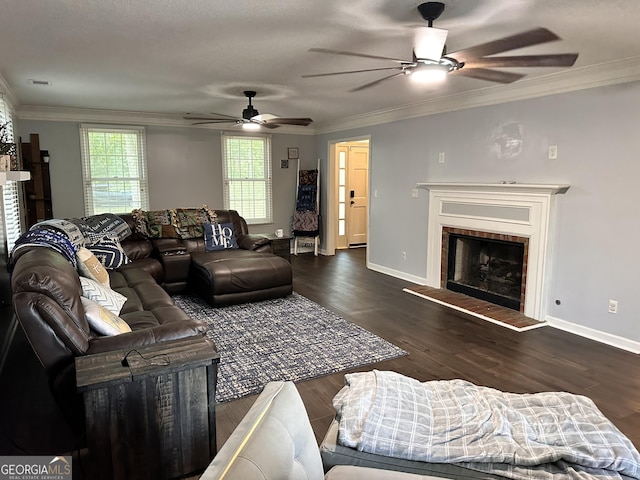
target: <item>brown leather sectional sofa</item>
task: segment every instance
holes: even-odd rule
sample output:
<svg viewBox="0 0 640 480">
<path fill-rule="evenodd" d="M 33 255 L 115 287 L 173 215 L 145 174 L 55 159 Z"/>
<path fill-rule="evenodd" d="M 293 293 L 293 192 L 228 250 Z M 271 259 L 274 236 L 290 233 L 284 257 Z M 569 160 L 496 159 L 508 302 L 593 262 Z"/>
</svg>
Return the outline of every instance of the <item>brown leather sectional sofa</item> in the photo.
<svg viewBox="0 0 640 480">
<path fill-rule="evenodd" d="M 150 344 L 205 334 L 207 327 L 204 323 L 191 319 L 173 303 L 170 294 L 195 290 L 214 305 L 244 302 L 284 296 L 292 292 L 291 267 L 287 261 L 270 253 L 270 244 L 266 238 L 249 234 L 246 223 L 235 211 L 216 211 L 220 223 L 234 223 L 239 249 L 205 252 L 204 239 L 150 239 L 134 232 L 121 243 L 131 263 L 109 273 L 111 288 L 127 297 L 119 316 L 130 325 L 132 332 L 113 336 L 102 336 L 93 331 L 87 322 L 81 299 L 82 289 L 78 273 L 65 257 L 52 249 L 40 247 L 21 248 L 14 257 L 11 283 L 14 309 L 30 343 L 47 373 L 52 391 L 64 414 L 76 430 L 83 431 L 83 409 L 75 388 L 74 357 L 116 350 L 126 350 Z M 121 215 L 133 227 L 132 215 Z"/>
</svg>

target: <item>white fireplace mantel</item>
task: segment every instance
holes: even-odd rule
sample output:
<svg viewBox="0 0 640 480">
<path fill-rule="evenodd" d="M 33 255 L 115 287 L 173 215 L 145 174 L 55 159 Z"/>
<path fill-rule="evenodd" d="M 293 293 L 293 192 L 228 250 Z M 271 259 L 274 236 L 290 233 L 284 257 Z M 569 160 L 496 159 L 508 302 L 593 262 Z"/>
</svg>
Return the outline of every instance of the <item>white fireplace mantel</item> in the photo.
<svg viewBox="0 0 640 480">
<path fill-rule="evenodd" d="M 417 187 L 429 190 L 455 190 L 466 191 L 470 190 L 485 191 L 489 191 L 496 190 L 500 191 L 521 192 L 559 194 L 564 194 L 570 187 L 570 185 L 562 184 L 533 184 L 510 182 L 502 182 L 500 183 L 416 183 Z"/>
<path fill-rule="evenodd" d="M 566 193 L 570 186 L 565 184 L 484 183 L 418 183 L 416 187 L 427 189 L 429 193 L 429 203 L 427 259 L 427 286 L 441 288 L 442 248 L 442 237 L 443 227 L 467 229 L 529 238 L 527 278 L 524 306 L 524 315 L 541 320 L 545 315 L 548 298 L 548 276 L 550 271 L 549 264 L 551 256 L 553 226 L 555 222 L 555 196 Z"/>
</svg>

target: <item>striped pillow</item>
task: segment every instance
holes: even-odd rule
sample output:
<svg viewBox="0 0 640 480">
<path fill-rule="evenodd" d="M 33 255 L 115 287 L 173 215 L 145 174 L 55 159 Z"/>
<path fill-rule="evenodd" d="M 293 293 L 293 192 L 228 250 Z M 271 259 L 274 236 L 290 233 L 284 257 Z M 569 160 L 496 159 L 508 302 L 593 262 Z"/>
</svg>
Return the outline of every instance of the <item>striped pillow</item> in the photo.
<svg viewBox="0 0 640 480">
<path fill-rule="evenodd" d="M 95 302 L 104 307 L 115 315 L 119 315 L 122 308 L 127 299 L 125 296 L 115 291 L 108 287 L 86 277 L 80 277 L 79 276 L 82 288 L 82 296 Z"/>
</svg>

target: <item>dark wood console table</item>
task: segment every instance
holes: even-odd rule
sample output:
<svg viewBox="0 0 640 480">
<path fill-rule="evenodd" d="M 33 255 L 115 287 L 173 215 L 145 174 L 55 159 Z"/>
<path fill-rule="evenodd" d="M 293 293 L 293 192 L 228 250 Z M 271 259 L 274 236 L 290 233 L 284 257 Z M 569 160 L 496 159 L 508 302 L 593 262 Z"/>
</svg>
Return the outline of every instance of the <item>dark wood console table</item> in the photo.
<svg viewBox="0 0 640 480">
<path fill-rule="evenodd" d="M 216 453 L 215 395 L 219 355 L 213 343 L 203 337 L 192 337 L 129 350 L 115 351 L 76 358 L 76 377 L 78 390 L 84 396 L 88 446 L 92 470 L 91 479 L 164 479 L 181 477 L 204 470 Z"/>
</svg>

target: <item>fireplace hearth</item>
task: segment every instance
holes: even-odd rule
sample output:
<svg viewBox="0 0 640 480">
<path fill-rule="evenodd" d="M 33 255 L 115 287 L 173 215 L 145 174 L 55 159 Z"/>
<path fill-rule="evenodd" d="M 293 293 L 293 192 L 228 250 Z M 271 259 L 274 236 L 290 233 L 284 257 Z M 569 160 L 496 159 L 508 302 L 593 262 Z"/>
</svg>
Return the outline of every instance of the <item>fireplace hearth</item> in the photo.
<svg viewBox="0 0 640 480">
<path fill-rule="evenodd" d="M 478 232 L 474 235 L 466 235 L 449 231 L 443 232 L 447 236 L 447 259 L 443 264 L 446 268 L 446 272 L 443 276 L 446 280 L 445 288 L 519 311 L 523 311 L 523 305 L 526 281 L 524 268 L 526 238 L 521 241 L 505 240 L 503 235 L 491 235 L 490 233 Z"/>
</svg>

